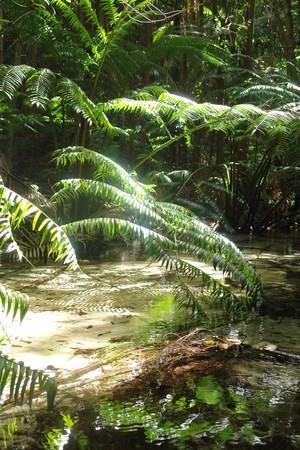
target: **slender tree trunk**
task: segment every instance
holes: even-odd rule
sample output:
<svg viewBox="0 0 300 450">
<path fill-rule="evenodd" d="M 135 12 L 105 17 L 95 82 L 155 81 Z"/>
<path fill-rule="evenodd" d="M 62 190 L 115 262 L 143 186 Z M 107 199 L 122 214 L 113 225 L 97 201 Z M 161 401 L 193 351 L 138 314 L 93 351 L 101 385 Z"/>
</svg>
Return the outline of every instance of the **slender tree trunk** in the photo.
<svg viewBox="0 0 300 450">
<path fill-rule="evenodd" d="M 15 65 L 19 65 L 21 64 L 22 48 L 19 42 L 17 41 L 15 50 L 14 59 L 14 63 Z"/>
<path fill-rule="evenodd" d="M 152 23 L 150 23 L 146 25 L 146 46 L 148 49 L 151 45 L 152 43 L 152 30 L 153 28 Z M 145 73 L 145 84 L 148 85 L 150 84 L 150 69 L 151 68 L 147 67 Z"/>
<path fill-rule="evenodd" d="M 291 11 L 291 0 L 284 0 L 284 5 L 285 25 L 286 29 L 285 38 L 285 46 L 286 58 L 289 63 L 291 63 L 287 65 L 287 74 L 291 79 L 296 80 L 297 78 L 297 74 L 295 66 L 295 45 L 293 31 L 293 23 Z"/>
<path fill-rule="evenodd" d="M 194 6 L 195 12 L 195 22 L 197 30 L 198 31 L 200 32 L 201 30 L 203 20 L 204 10 L 204 0 L 195 0 Z"/>
<path fill-rule="evenodd" d="M 212 3 L 212 11 L 215 17 L 219 16 L 218 15 L 218 2 L 219 4 L 218 0 L 213 0 Z"/>
<path fill-rule="evenodd" d="M 298 21 L 297 26 L 297 47 L 300 47 L 300 0 L 298 0 L 298 8 L 297 23 Z"/>
<path fill-rule="evenodd" d="M 3 53 L 4 45 L 3 38 L 4 37 L 0 36 L 0 64 L 2 65 L 4 62 L 4 51 Z M 4 18 L 3 15 L 3 10 L 1 6 L 0 7 L 0 20 L 2 24 L 2 19 Z"/>
<path fill-rule="evenodd" d="M 249 70 L 253 70 L 253 48 L 254 30 L 255 8 L 255 0 L 248 0 L 248 4 L 246 12 L 247 34 L 247 39 L 245 45 L 245 50 L 246 58 L 244 62 L 244 67 Z"/>
<path fill-rule="evenodd" d="M 179 76 L 178 80 L 180 88 L 184 90 L 186 89 L 187 75 L 187 58 L 185 54 L 183 54 L 180 61 Z M 188 0 L 185 0 L 184 4 L 184 8 L 181 15 L 181 21 L 180 25 L 181 31 L 180 30 L 181 35 L 186 35 L 186 27 L 189 19 L 187 11 L 189 4 Z"/>
<path fill-rule="evenodd" d="M 280 44 L 277 46 L 277 52 L 278 52 L 276 56 L 279 58 L 283 57 L 285 53 L 285 36 L 284 27 L 282 21 L 280 17 L 280 12 L 278 6 L 279 5 L 275 2 L 273 6 L 274 8 L 276 26 L 278 33 L 279 43 L 281 43 L 283 47 L 280 46 Z"/>
</svg>

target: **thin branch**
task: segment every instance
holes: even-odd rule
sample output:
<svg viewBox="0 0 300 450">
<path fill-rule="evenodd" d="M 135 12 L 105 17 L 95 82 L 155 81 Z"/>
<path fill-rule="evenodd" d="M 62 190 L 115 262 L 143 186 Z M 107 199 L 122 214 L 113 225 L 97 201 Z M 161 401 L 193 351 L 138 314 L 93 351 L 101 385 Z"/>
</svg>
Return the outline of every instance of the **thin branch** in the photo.
<svg viewBox="0 0 300 450">
<path fill-rule="evenodd" d="M 138 23 L 156 23 L 163 22 L 179 15 L 185 12 L 189 12 L 195 9 L 192 7 L 184 8 L 181 10 L 174 10 L 169 12 L 165 12 L 161 10 L 152 3 L 151 2 L 147 5 L 150 11 L 156 16 L 161 16 L 163 17 L 153 18 L 149 17 L 145 14 L 141 12 L 128 3 L 127 1 L 123 0 L 123 4 L 133 11 L 137 15 L 146 20 L 139 19 L 132 16 L 128 13 L 129 18 Z M 199 8 L 202 5 L 198 5 Z"/>
</svg>

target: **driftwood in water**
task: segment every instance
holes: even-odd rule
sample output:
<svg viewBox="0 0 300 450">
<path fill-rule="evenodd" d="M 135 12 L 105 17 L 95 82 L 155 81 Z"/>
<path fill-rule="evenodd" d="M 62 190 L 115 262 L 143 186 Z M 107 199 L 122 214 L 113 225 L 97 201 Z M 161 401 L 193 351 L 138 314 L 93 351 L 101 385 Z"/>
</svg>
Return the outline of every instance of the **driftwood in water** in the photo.
<svg viewBox="0 0 300 450">
<path fill-rule="evenodd" d="M 226 362 L 234 357 L 249 359 L 262 360 L 293 364 L 299 364 L 299 356 L 275 350 L 257 349 L 236 340 L 223 339 L 213 336 L 202 338 L 200 333 L 208 330 L 200 329 L 196 330 L 175 340 L 166 340 L 157 348 L 133 348 L 120 350 L 118 354 L 114 354 L 113 357 L 107 355 L 83 368 L 76 370 L 57 380 L 60 386 L 59 390 L 63 391 L 71 385 L 84 390 L 86 385 L 96 384 L 103 393 L 107 392 L 119 394 L 125 394 L 133 390 L 142 389 L 148 386 L 158 387 L 169 386 L 189 380 L 195 380 L 200 376 L 213 374 L 222 369 L 226 370 Z M 98 371 L 93 377 L 86 383 L 85 376 L 94 371 Z M 99 374 L 99 369 L 106 368 L 103 372 Z"/>
<path fill-rule="evenodd" d="M 298 355 L 278 350 L 277 349 L 271 350 L 264 348 L 256 348 L 249 345 L 242 344 L 240 347 L 240 352 L 243 357 L 249 359 L 261 360 L 268 361 L 272 361 L 280 363 L 295 365 L 300 365 L 300 355 Z"/>
</svg>

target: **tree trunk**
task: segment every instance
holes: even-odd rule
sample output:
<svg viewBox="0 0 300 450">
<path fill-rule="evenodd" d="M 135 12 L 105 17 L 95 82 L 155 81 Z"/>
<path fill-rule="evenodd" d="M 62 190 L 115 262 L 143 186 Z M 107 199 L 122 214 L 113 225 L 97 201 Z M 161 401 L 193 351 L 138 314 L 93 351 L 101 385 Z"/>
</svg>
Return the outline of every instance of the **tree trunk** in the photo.
<svg viewBox="0 0 300 450">
<path fill-rule="evenodd" d="M 152 32 L 153 28 L 152 23 L 150 23 L 146 25 L 146 47 L 149 48 L 151 47 L 152 41 Z M 148 85 L 150 84 L 150 67 L 147 67 L 145 73 L 145 84 Z"/>
<path fill-rule="evenodd" d="M 4 57 L 3 59 L 4 54 L 3 51 L 4 47 L 3 38 L 4 37 L 0 36 L 0 64 L 2 65 L 4 62 Z M 1 6 L 0 7 L 0 20 L 2 24 L 3 14 L 3 10 Z"/>
<path fill-rule="evenodd" d="M 300 47 L 300 0 L 298 0 L 298 13 L 297 20 L 298 24 L 297 29 L 298 27 L 297 32 L 297 47 Z"/>
<path fill-rule="evenodd" d="M 277 54 L 276 56 L 280 59 L 284 57 L 285 51 L 285 44 L 284 46 L 285 41 L 285 37 L 284 26 L 280 17 L 280 13 L 279 8 L 277 3 L 274 3 L 273 7 L 274 9 L 275 19 L 277 31 L 278 33 L 279 43 L 282 43 L 283 47 L 279 46 L 278 44 L 277 50 Z"/>
<path fill-rule="evenodd" d="M 199 32 L 201 31 L 202 24 L 203 20 L 204 10 L 204 0 L 195 0 L 194 8 L 195 10 L 195 22 L 198 33 Z"/>
<path fill-rule="evenodd" d="M 14 57 L 14 63 L 15 65 L 19 65 L 21 64 L 22 48 L 19 42 L 20 41 L 17 41 L 16 46 Z"/>
<path fill-rule="evenodd" d="M 293 32 L 293 24 L 291 10 L 291 0 L 284 0 L 284 5 L 285 25 L 286 29 L 285 38 L 285 46 L 286 58 L 288 62 L 287 67 L 287 74 L 291 79 L 296 80 L 297 78 L 297 74 L 295 66 L 295 46 Z"/>
<path fill-rule="evenodd" d="M 185 91 L 186 89 L 187 73 L 187 59 L 186 54 L 182 54 L 180 61 L 179 74 L 178 82 L 181 90 Z M 180 32 L 181 35 L 186 35 L 186 31 L 187 25 L 189 19 L 187 11 L 188 7 L 188 2 L 189 1 L 185 0 L 184 4 L 184 8 L 181 15 Z"/>
<path fill-rule="evenodd" d="M 253 70 L 253 49 L 254 29 L 255 7 L 255 0 L 249 0 L 246 12 L 247 34 L 247 38 L 245 46 L 245 52 L 246 58 L 244 62 L 244 67 L 249 70 Z"/>
</svg>

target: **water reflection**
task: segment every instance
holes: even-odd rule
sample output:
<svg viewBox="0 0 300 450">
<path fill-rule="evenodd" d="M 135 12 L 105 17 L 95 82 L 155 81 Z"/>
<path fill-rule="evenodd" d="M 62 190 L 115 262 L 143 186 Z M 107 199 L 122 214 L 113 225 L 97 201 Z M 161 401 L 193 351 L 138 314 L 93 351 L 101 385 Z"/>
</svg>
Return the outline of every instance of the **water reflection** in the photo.
<svg viewBox="0 0 300 450">
<path fill-rule="evenodd" d="M 230 375 L 224 372 L 221 377 L 207 376 L 195 381 L 189 381 L 183 386 L 178 386 L 166 393 L 160 389 L 144 392 L 142 396 L 125 400 L 106 398 L 92 401 L 83 412 L 79 412 L 78 417 L 64 450 L 75 450 L 81 448 L 78 443 L 79 436 L 85 435 L 88 446 L 84 448 L 109 450 L 118 449 L 169 448 L 186 450 L 200 448 L 208 449 L 235 448 L 249 449 L 255 446 L 262 446 L 268 449 L 294 449 L 300 445 L 300 433 L 299 408 L 297 411 L 297 385 L 291 381 L 299 379 L 299 368 L 295 368 L 287 375 L 286 367 L 269 365 L 253 362 L 252 370 L 255 370 L 256 376 L 252 379 L 243 372 L 249 373 L 249 369 L 242 359 L 234 362 L 230 369 Z"/>
<path fill-rule="evenodd" d="M 244 321 L 226 320 L 224 315 L 216 315 L 216 305 L 209 305 L 214 321 L 216 334 L 243 341 L 244 348 L 224 364 L 224 369 L 214 376 L 206 376 L 169 387 L 157 384 L 140 392 L 116 397 L 72 397 L 60 402 L 58 407 L 75 420 L 71 428 L 66 427 L 61 416 L 55 410 L 52 414 L 36 411 L 28 413 L 25 424 L 19 423 L 19 432 L 10 448 L 27 450 L 43 448 L 41 442 L 52 429 L 61 429 L 63 438 L 57 448 L 61 450 L 87 450 L 178 449 L 182 450 L 199 449 L 246 449 L 260 446 L 271 450 L 300 449 L 300 366 L 297 357 L 300 353 L 299 256 L 299 237 L 272 235 L 268 238 L 248 236 L 238 237 L 237 242 L 261 273 L 265 285 L 266 302 L 263 308 Z M 170 292 L 171 278 L 138 260 L 128 263 L 128 259 L 138 257 L 138 251 L 131 255 L 125 252 L 116 255 L 113 263 L 110 253 L 104 254 L 101 265 L 88 265 L 86 271 L 98 280 L 92 282 L 83 277 L 76 280 L 61 278 L 61 289 L 66 292 L 66 297 L 57 297 L 56 304 L 62 308 L 67 308 L 66 298 L 71 291 L 74 299 L 79 292 L 86 292 L 79 308 L 94 311 L 97 303 L 100 279 L 103 299 L 102 307 L 106 306 L 115 314 L 121 314 L 117 308 L 125 308 L 146 313 L 146 317 L 130 317 L 130 340 L 150 346 L 159 342 L 170 333 L 181 331 L 180 327 L 188 329 L 188 319 L 177 309 Z M 139 374 L 139 367 L 131 365 L 132 374 Z M 53 292 L 53 286 L 49 280 L 49 291 Z M 38 291 L 46 290 L 45 284 Z M 17 283 L 21 279 L 13 275 Z M 76 308 L 75 301 L 69 307 Z M 111 335 L 107 341 L 113 344 Z"/>
</svg>

